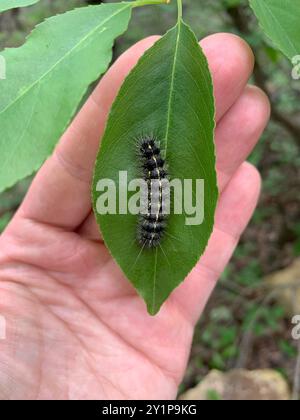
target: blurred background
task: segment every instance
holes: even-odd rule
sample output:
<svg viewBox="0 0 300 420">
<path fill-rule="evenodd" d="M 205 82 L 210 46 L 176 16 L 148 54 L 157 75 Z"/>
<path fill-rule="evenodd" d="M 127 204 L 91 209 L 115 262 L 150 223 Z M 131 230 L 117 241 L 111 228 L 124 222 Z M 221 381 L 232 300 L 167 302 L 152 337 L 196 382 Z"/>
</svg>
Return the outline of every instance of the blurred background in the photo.
<svg viewBox="0 0 300 420">
<path fill-rule="evenodd" d="M 300 80 L 292 80 L 292 64 L 275 49 L 259 28 L 246 0 L 184 0 L 184 18 L 191 24 L 199 39 L 209 34 L 222 31 L 238 34 L 248 41 L 256 56 L 256 65 L 252 82 L 260 86 L 269 96 L 273 106 L 271 122 L 250 159 L 260 170 L 263 180 L 263 189 L 259 205 L 252 221 L 245 233 L 237 250 L 208 305 L 202 318 L 197 327 L 190 360 L 185 378 L 180 388 L 180 394 L 184 393 L 184 398 L 211 399 L 300 399 L 300 341 L 292 338 L 292 317 L 300 313 L 300 106 Z M 20 46 L 32 28 L 46 17 L 88 4 L 96 4 L 100 1 L 70 0 L 43 0 L 35 6 L 23 9 L 16 9 L 0 15 L 0 48 Z M 135 42 L 148 35 L 162 34 L 174 24 L 176 17 L 176 3 L 171 6 L 147 7 L 135 11 L 128 31 L 122 38 L 118 39 L 114 49 L 114 59 Z M 0 234 L 18 207 L 32 179 L 28 178 L 0 196 Z"/>
</svg>

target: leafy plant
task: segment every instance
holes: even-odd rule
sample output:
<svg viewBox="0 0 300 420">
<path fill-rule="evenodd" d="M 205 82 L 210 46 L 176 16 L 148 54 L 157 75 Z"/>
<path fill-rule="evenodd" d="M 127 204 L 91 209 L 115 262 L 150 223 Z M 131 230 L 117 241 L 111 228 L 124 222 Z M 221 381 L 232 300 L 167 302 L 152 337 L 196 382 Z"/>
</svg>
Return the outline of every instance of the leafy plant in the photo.
<svg viewBox="0 0 300 420">
<path fill-rule="evenodd" d="M 36 28 L 22 47 L 15 49 L 7 49 L 2 54 L 8 65 L 8 75 L 1 87 L 0 108 L 1 139 L 0 144 L 0 154 L 2 158 L 0 173 L 0 192 L 9 187 L 38 168 L 49 154 L 73 115 L 88 85 L 105 71 L 111 58 L 111 50 L 114 39 L 126 30 L 133 8 L 150 4 L 168 3 L 170 0 L 138 0 L 133 2 L 98 5 L 77 9 L 49 19 Z M 298 26 L 300 11 L 300 4 L 292 0 L 249 0 L 252 7 L 265 31 L 274 42 L 288 57 L 293 58 L 300 50 L 300 33 Z M 31 5 L 39 0 L 1 0 L 0 12 L 10 8 Z M 240 4 L 240 0 L 226 0 L 226 6 L 231 7 Z"/>
<path fill-rule="evenodd" d="M 249 0 L 250 4 L 260 23 L 264 31 L 279 49 L 292 60 L 296 56 L 300 54 L 300 32 L 299 28 L 300 6 L 299 1 L 291 0 Z"/>
<path fill-rule="evenodd" d="M 125 81 L 113 106 L 102 142 L 96 165 L 93 189 L 95 214 L 100 225 L 102 234 L 107 246 L 122 269 L 146 302 L 150 313 L 155 314 L 173 289 L 180 283 L 194 266 L 205 249 L 212 230 L 217 194 L 213 137 L 214 125 L 214 102 L 211 78 L 206 60 L 192 31 L 183 21 L 180 8 L 177 25 L 147 51 Z M 167 234 L 159 247 L 151 250 L 142 247 L 136 242 L 137 216 L 128 214 L 111 214 L 99 215 L 96 208 L 98 199 L 97 184 L 100 179 L 112 179 L 118 185 L 120 171 L 128 171 L 128 182 L 140 177 L 136 151 L 138 137 L 155 133 L 163 148 L 171 177 L 182 180 L 190 179 L 194 181 L 193 191 L 196 195 L 195 184 L 197 179 L 205 179 L 206 184 L 205 213 L 205 221 L 201 225 L 187 226 L 185 222 L 187 214 L 171 214 L 168 220 Z"/>
<path fill-rule="evenodd" d="M 136 215 L 115 215 L 97 216 L 105 242 L 119 265 L 146 302 L 150 313 L 155 314 L 173 289 L 180 283 L 196 263 L 204 250 L 212 230 L 217 196 L 213 137 L 214 125 L 214 106 L 212 82 L 206 60 L 191 29 L 182 21 L 182 1 L 178 0 L 179 16 L 178 23 L 145 54 L 126 80 L 112 108 L 95 169 L 93 189 L 93 203 L 95 209 L 97 198 L 97 181 L 105 177 L 115 180 L 119 170 L 128 170 L 128 182 L 139 174 L 135 150 L 136 138 L 144 134 L 155 134 L 160 140 L 165 152 L 171 178 L 188 179 L 204 179 L 206 183 L 205 216 L 204 224 L 197 226 L 185 226 L 185 214 L 170 216 L 166 235 L 159 247 L 154 250 L 143 250 L 136 242 Z M 1 137 L 0 142 L 0 192 L 37 170 L 51 152 L 76 111 L 89 85 L 106 71 L 111 59 L 114 40 L 127 30 L 133 8 L 153 4 L 169 3 L 169 0 L 138 0 L 127 2 L 83 7 L 51 18 L 36 27 L 21 48 L 7 49 L 1 54 L 7 67 L 6 81 L 1 81 L 0 114 Z M 300 33 L 299 28 L 300 4 L 292 0 L 248 0 L 265 32 L 277 47 L 291 59 L 300 52 Z M 1 0 L 0 11 L 33 4 L 39 0 Z M 246 4 L 244 0 L 222 0 L 228 8 Z M 275 57 L 276 53 L 273 47 L 268 47 L 268 53 Z M 250 275 L 244 272 L 247 282 L 251 282 Z"/>
<path fill-rule="evenodd" d="M 81 8 L 50 18 L 36 28 L 22 47 L 15 49 L 6 49 L 2 54 L 7 64 L 7 76 L 3 84 L 0 100 L 0 124 L 2 133 L 0 145 L 2 163 L 0 170 L 0 191 L 28 175 L 38 168 L 50 153 L 69 122 L 90 83 L 96 79 L 106 70 L 111 58 L 114 39 L 126 30 L 131 14 L 132 3 L 119 3 Z"/>
</svg>

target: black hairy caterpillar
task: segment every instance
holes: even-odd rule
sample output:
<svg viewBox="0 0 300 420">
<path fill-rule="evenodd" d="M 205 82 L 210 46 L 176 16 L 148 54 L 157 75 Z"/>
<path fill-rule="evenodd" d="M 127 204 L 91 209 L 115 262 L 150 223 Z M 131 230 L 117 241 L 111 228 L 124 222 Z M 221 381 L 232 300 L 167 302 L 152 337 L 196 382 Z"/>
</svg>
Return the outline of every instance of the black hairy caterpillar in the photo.
<svg viewBox="0 0 300 420">
<path fill-rule="evenodd" d="M 166 198 L 166 190 L 164 187 L 164 182 L 168 180 L 168 174 L 166 168 L 165 160 L 162 158 L 160 146 L 157 140 L 152 136 L 144 137 L 139 141 L 139 154 L 142 164 L 143 178 L 147 183 L 148 188 L 147 207 L 147 213 L 140 216 L 138 224 L 138 240 L 142 247 L 153 248 L 159 246 L 166 229 L 166 216 L 163 211 Z M 155 189 L 155 185 L 158 187 Z"/>
</svg>

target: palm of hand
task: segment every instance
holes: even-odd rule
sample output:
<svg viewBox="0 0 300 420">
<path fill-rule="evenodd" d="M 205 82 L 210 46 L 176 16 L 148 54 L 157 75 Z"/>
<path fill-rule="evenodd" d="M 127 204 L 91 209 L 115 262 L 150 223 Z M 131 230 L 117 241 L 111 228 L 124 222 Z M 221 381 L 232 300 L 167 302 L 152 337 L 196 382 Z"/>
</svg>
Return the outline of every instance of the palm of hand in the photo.
<svg viewBox="0 0 300 420">
<path fill-rule="evenodd" d="M 217 212 L 216 226 L 205 255 L 183 284 L 175 291 L 156 317 L 149 317 L 142 301 L 111 258 L 100 238 L 90 209 L 89 188 L 93 162 L 108 110 L 124 76 L 154 39 L 145 40 L 124 54 L 103 79 L 96 90 L 61 141 L 54 155 L 48 160 L 35 179 L 25 200 L 11 224 L 0 238 L 0 314 L 5 317 L 7 324 L 7 339 L 0 341 L 2 360 L 0 371 L 0 397 L 15 399 L 49 398 L 54 399 L 101 399 L 174 398 L 186 367 L 195 323 L 201 313 L 218 277 L 227 263 L 254 209 L 259 191 L 259 177 L 253 167 L 243 162 L 258 139 L 268 119 L 269 105 L 264 95 L 256 88 L 245 87 L 253 66 L 253 58 L 247 46 L 235 36 L 220 34 L 206 39 L 201 43 L 208 56 L 214 79 L 219 122 L 216 135 L 219 185 L 222 192 Z"/>
</svg>

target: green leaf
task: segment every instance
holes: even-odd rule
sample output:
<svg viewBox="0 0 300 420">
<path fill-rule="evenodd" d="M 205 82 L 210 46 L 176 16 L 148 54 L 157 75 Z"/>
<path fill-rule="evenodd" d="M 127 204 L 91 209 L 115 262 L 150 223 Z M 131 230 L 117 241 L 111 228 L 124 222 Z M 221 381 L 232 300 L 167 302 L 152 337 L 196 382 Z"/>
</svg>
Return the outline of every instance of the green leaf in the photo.
<svg viewBox="0 0 300 420">
<path fill-rule="evenodd" d="M 38 2 L 40 0 L 0 0 L 0 12 L 19 7 L 23 7 L 27 6 L 32 5 Z"/>
<path fill-rule="evenodd" d="M 293 0 L 249 0 L 251 6 L 259 21 L 262 28 L 274 43 L 286 56 L 292 60 L 294 57 L 300 54 L 300 2 Z"/>
<path fill-rule="evenodd" d="M 15 49 L 6 49 L 2 54 L 7 67 L 5 80 L 1 80 L 0 111 L 0 125 L 1 129 L 0 148 L 1 163 L 0 168 L 0 192 L 36 170 L 51 153 L 54 146 L 68 124 L 88 86 L 106 70 L 111 59 L 114 39 L 126 30 L 131 15 L 132 3 L 116 3 L 81 8 L 50 18 L 36 28 L 22 47 Z"/>
<path fill-rule="evenodd" d="M 195 265 L 204 251 L 213 228 L 215 208 L 218 194 L 216 182 L 214 140 L 214 102 L 212 82 L 207 62 L 194 34 L 186 24 L 179 20 L 178 24 L 147 51 L 125 81 L 112 108 L 96 164 L 93 185 L 93 199 L 94 209 L 105 243 L 122 270 L 145 301 L 150 314 L 155 314 L 174 288 L 180 284 Z M 128 171 L 128 181 L 142 177 L 137 154 L 137 138 L 153 134 L 157 137 L 164 152 L 170 179 L 193 179 L 193 193 L 195 194 L 195 179 L 205 179 L 204 222 L 200 225 L 190 226 L 186 224 L 186 213 L 178 215 L 171 213 L 168 219 L 167 229 L 160 246 L 153 249 L 143 249 L 136 239 L 138 216 L 127 214 L 110 214 L 102 215 L 97 213 L 97 184 L 99 180 L 110 179 L 119 185 L 119 171 Z"/>
</svg>

